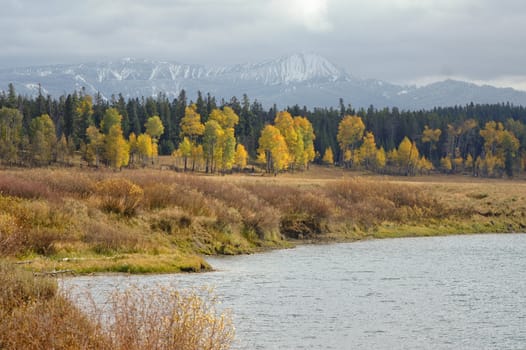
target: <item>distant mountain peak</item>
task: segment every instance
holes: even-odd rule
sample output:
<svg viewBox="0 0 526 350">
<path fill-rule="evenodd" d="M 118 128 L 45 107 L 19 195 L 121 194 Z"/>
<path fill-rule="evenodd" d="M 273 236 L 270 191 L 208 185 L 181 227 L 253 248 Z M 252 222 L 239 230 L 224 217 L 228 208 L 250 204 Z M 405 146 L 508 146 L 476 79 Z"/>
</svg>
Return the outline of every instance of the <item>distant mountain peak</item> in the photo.
<svg viewBox="0 0 526 350">
<path fill-rule="evenodd" d="M 347 73 L 324 57 L 313 53 L 295 53 L 290 55 L 280 57 L 276 59 L 268 60 L 259 63 L 242 65 L 238 67 L 241 72 L 241 78 L 245 80 L 255 80 L 263 83 L 267 85 L 288 84 L 311 81 L 334 81 L 344 79 L 348 79 Z"/>
<path fill-rule="evenodd" d="M 189 96 L 195 96 L 198 91 L 227 99 L 245 94 L 267 105 L 277 104 L 281 108 L 295 104 L 316 107 L 336 106 L 340 98 L 358 108 L 373 105 L 377 107 L 398 107 L 402 109 L 417 109 L 477 103 L 497 103 L 508 102 L 519 105 L 526 105 L 526 92 L 489 86 L 481 86 L 457 80 L 448 80 L 423 86 L 400 86 L 379 80 L 355 78 L 323 56 L 313 53 L 294 53 L 289 55 L 254 63 L 248 63 L 229 66 L 212 66 L 178 63 L 174 61 L 127 58 L 93 63 L 53 65 L 8 69 L 0 69 L 0 91 L 12 82 L 19 93 L 35 96 L 40 92 L 56 96 L 83 89 L 90 94 L 100 93 L 105 99 L 120 93 L 125 97 L 156 96 L 160 93 L 175 99 L 184 88 Z"/>
</svg>

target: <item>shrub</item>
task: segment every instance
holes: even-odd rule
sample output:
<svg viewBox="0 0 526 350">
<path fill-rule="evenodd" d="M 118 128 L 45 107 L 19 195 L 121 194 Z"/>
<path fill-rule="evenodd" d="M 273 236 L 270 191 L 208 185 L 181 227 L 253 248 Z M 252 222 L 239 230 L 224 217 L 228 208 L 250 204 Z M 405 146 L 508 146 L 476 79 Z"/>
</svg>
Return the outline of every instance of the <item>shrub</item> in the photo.
<svg viewBox="0 0 526 350">
<path fill-rule="evenodd" d="M 325 222 L 332 214 L 332 203 L 322 192 L 312 188 L 306 189 L 301 189 L 273 184 L 251 184 L 243 186 L 268 207 L 272 208 L 277 215 L 280 232 L 288 237 L 297 238 L 319 234 L 325 231 Z"/>
<path fill-rule="evenodd" d="M 25 349 L 29 350 L 52 349 L 84 349 L 111 350 L 110 342 L 100 331 L 97 325 L 93 323 L 70 302 L 58 296 L 49 300 L 30 303 L 14 310 L 12 314 L 5 318 L 0 328 L 0 349 Z"/>
<path fill-rule="evenodd" d="M 28 179 L 23 177 L 18 174 L 0 174 L 0 193 L 11 196 L 16 197 L 30 199 L 39 198 L 54 199 L 58 198 L 45 183 L 39 181 L 34 179 Z"/>
<path fill-rule="evenodd" d="M 131 216 L 135 214 L 135 212 L 143 197 L 143 190 L 138 186 L 126 179 L 120 178 L 109 179 L 103 180 L 97 183 L 96 187 L 96 191 L 101 201 L 101 208 L 106 211 L 113 212 L 127 216 Z"/>
<path fill-rule="evenodd" d="M 96 324 L 92 322 L 67 300 L 57 294 L 57 285 L 55 280 L 47 277 L 36 277 L 31 273 L 4 262 L 0 262 L 0 313 L 0 349 L 107 349 L 111 348 Z"/>
<path fill-rule="evenodd" d="M 150 209 L 161 209 L 173 204 L 176 203 L 176 194 L 172 186 L 167 185 L 162 183 L 152 183 L 143 186 L 144 194 L 144 198 L 143 202 L 144 206 Z"/>
<path fill-rule="evenodd" d="M 102 322 L 110 325 L 107 329 L 108 338 L 111 339 L 113 349 L 126 349 L 130 350 L 149 349 L 157 349 L 220 350 L 229 349 L 235 332 L 228 314 L 218 312 L 215 307 L 217 300 L 211 293 L 205 293 L 204 298 L 195 291 L 178 292 L 179 291 L 162 288 L 158 291 L 145 294 L 143 290 L 131 289 L 120 294 L 116 294 L 111 298 L 109 314 L 110 320 Z"/>
<path fill-rule="evenodd" d="M 82 241 L 88 243 L 93 251 L 99 254 L 107 254 L 119 251 L 132 251 L 136 250 L 139 244 L 139 238 L 137 235 L 110 225 L 102 222 L 92 222 L 85 228 L 83 238 L 82 236 Z"/>
<path fill-rule="evenodd" d="M 62 236 L 62 234 L 53 229 L 36 227 L 30 231 L 27 235 L 27 248 L 33 252 L 37 254 L 48 256 L 54 254 L 56 251 L 55 246 L 55 242 L 60 241 Z"/>
<path fill-rule="evenodd" d="M 184 182 L 190 186 L 198 188 L 206 197 L 215 199 L 215 205 L 211 206 L 218 220 L 220 225 L 235 226 L 240 219 L 244 227 L 244 230 L 256 233 L 260 239 L 274 239 L 279 232 L 279 227 L 280 215 L 278 210 L 274 208 L 267 202 L 243 187 L 222 181 L 216 181 L 207 178 L 187 177 Z"/>
<path fill-rule="evenodd" d="M 341 218 L 351 219 L 365 226 L 370 226 L 385 221 L 405 222 L 411 220 L 423 218 L 440 218 L 448 214 L 447 208 L 421 189 L 410 185 L 358 179 L 350 180 L 340 181 L 327 185 L 326 189 L 330 197 L 334 199 L 335 205 L 339 210 Z"/>
<path fill-rule="evenodd" d="M 24 241 L 20 228 L 16 222 L 16 217 L 9 213 L 0 213 L 0 254 L 4 255 L 8 255 L 15 254 L 19 252 L 23 249 Z"/>
<path fill-rule="evenodd" d="M 88 174 L 79 171 L 69 170 L 58 170 L 45 172 L 44 170 L 40 170 L 36 175 L 44 181 L 54 192 L 63 196 L 67 195 L 79 198 L 86 198 L 95 192 L 95 181 L 88 176 Z"/>
<path fill-rule="evenodd" d="M 48 300 L 55 296 L 57 289 L 56 283 L 53 279 L 44 277 L 35 277 L 32 272 L 26 271 L 16 267 L 9 263 L 0 261 L 0 284 L 3 288 L 0 288 L 0 313 L 4 312 L 6 314 L 10 313 L 16 308 L 36 300 Z"/>
<path fill-rule="evenodd" d="M 38 277 L 11 264 L 0 261 L 0 349 L 66 349 L 129 350 L 150 349 L 219 350 L 228 349 L 233 339 L 234 331 L 229 315 L 216 310 L 217 299 L 210 293 L 204 294 L 193 291 L 183 292 L 165 289 L 155 292 L 145 292 L 141 290 L 130 290 L 112 297 L 108 307 L 95 308 L 88 313 L 83 313 L 67 298 L 57 293 L 57 284 L 55 280 L 47 277 Z"/>
</svg>

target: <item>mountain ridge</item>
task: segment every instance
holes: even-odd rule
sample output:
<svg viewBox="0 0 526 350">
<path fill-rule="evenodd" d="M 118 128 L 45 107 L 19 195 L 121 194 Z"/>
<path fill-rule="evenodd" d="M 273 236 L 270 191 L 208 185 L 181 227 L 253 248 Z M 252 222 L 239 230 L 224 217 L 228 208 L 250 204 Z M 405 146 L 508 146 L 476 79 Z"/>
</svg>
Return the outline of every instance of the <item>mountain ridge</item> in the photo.
<svg viewBox="0 0 526 350">
<path fill-rule="evenodd" d="M 90 94 L 100 93 L 103 97 L 108 99 L 120 93 L 125 97 L 155 96 L 162 92 L 171 99 L 177 97 L 181 89 L 185 89 L 188 96 L 195 96 L 197 92 L 210 93 L 218 98 L 230 99 L 233 95 L 239 97 L 244 93 L 268 106 L 276 103 L 280 108 L 296 104 L 309 107 L 336 107 L 340 98 L 358 108 L 373 105 L 378 108 L 395 106 L 402 109 L 426 109 L 443 106 L 464 105 L 470 103 L 511 103 L 526 106 L 526 92 L 508 88 L 499 88 L 488 85 L 482 86 L 467 82 L 450 79 L 418 87 L 393 84 L 382 80 L 356 78 L 324 57 L 310 53 L 296 53 L 290 55 L 253 63 L 246 63 L 227 66 L 212 66 L 181 63 L 173 61 L 126 58 L 115 61 L 105 61 L 89 63 L 35 66 L 0 70 L 0 84 L 6 86 L 12 82 L 18 92 L 25 95 L 37 95 L 40 88 L 43 94 L 56 96 L 83 89 Z"/>
</svg>

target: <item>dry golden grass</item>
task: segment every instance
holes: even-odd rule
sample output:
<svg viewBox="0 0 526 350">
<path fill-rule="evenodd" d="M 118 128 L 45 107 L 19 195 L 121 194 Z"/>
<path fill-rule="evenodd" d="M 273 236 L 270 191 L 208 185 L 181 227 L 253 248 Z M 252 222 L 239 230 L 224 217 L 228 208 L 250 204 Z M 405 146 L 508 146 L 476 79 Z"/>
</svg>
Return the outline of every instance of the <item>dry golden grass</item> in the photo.
<svg viewBox="0 0 526 350">
<path fill-rule="evenodd" d="M 29 260 L 23 266 L 34 271 L 71 270 L 81 273 L 110 272 L 137 273 L 199 271 L 211 268 L 198 254 L 236 254 L 256 251 L 263 248 L 287 246 L 286 238 L 301 238 L 313 240 L 348 240 L 369 237 L 392 237 L 483 232 L 526 232 L 526 182 L 522 180 L 490 180 L 464 177 L 436 176 L 411 178 L 374 176 L 315 166 L 311 171 L 277 176 L 208 176 L 147 169 L 120 172 L 61 169 L 12 170 L 0 172 L 0 253 L 12 260 Z M 114 300 L 113 322 L 109 328 L 83 314 L 64 298 L 56 295 L 56 286 L 46 280 L 35 279 L 32 274 L 9 268 L 0 261 L 0 285 L 9 287 L 0 289 L 0 348 L 13 349 L 68 348 L 117 349 L 225 349 L 230 345 L 232 330 L 230 322 L 194 294 L 166 293 L 172 306 L 155 309 L 151 303 L 161 304 L 155 295 L 140 299 L 137 294 L 124 294 Z M 190 328 L 185 320 L 195 322 Z"/>
<path fill-rule="evenodd" d="M 0 290 L 0 349 L 36 349 L 59 349 L 130 350 L 137 349 L 180 350 L 219 350 L 228 349 L 233 339 L 234 331 L 229 315 L 216 310 L 216 300 L 213 294 L 198 294 L 193 291 L 160 290 L 150 293 L 137 290 L 129 290 L 122 293 L 117 293 L 112 297 L 109 309 L 96 308 L 87 314 L 82 312 L 67 298 L 57 293 L 57 282 L 47 277 L 36 277 L 31 273 L 4 262 L 0 262 L 0 283 L 4 286 Z"/>
<path fill-rule="evenodd" d="M 525 231 L 526 182 L 519 180 L 491 180 L 458 176 L 400 177 L 375 176 L 332 168 L 312 166 L 309 171 L 273 176 L 238 174 L 223 176 L 178 173 L 167 170 L 139 169 L 116 172 L 72 169 L 54 169 L 7 170 L 0 173 L 0 253 L 29 260 L 39 261 L 38 268 L 63 266 L 63 258 L 90 258 L 73 268 L 82 272 L 97 271 L 167 272 L 185 270 L 197 266 L 195 254 L 236 254 L 253 252 L 264 248 L 288 246 L 286 238 L 321 239 L 357 239 L 368 236 L 399 236 L 424 234 Z M 124 255 L 131 261 L 135 255 L 137 263 L 122 263 L 120 258 Z M 163 263 L 154 264 L 156 254 L 174 259 L 157 259 Z"/>
<path fill-rule="evenodd" d="M 108 326 L 103 327 L 104 333 L 110 341 L 111 349 L 133 350 L 150 349 L 215 350 L 222 350 L 229 349 L 234 337 L 234 330 L 229 313 L 219 312 L 216 308 L 218 301 L 212 292 L 186 291 L 179 291 L 169 288 L 160 288 L 155 292 L 145 294 L 143 290 L 132 288 L 120 293 L 115 294 L 110 298 L 109 309 L 94 309 L 95 314 L 99 316 L 99 324 Z"/>
</svg>

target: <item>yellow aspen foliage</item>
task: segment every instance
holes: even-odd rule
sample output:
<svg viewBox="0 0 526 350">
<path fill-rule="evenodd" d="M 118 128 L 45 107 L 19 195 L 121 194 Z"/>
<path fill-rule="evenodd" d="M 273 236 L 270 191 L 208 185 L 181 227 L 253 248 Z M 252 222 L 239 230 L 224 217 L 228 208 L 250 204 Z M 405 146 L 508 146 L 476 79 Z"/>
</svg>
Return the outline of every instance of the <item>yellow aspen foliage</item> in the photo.
<svg viewBox="0 0 526 350">
<path fill-rule="evenodd" d="M 357 165 L 362 164 L 363 158 L 362 160 L 360 152 L 356 151 L 352 153 L 352 157 L 351 158 L 352 164 L 356 164 Z"/>
<path fill-rule="evenodd" d="M 341 150 L 344 155 L 347 150 L 353 150 L 358 142 L 362 139 L 365 129 L 365 125 L 362 120 L 360 116 L 354 116 L 346 115 L 340 122 L 338 126 L 337 140 L 339 144 Z"/>
<path fill-rule="evenodd" d="M 288 148 L 284 139 L 282 135 L 280 139 L 279 136 L 277 143 L 272 153 L 273 167 L 275 171 L 279 171 L 286 170 L 290 163 L 290 159 L 288 153 Z"/>
<path fill-rule="evenodd" d="M 217 122 L 221 127 L 225 129 L 230 128 L 234 128 L 238 124 L 239 120 L 239 116 L 235 113 L 231 107 L 225 106 L 222 110 L 218 109 L 213 109 L 209 116 L 209 120 L 213 120 Z"/>
<path fill-rule="evenodd" d="M 387 158 L 388 162 L 392 165 L 397 165 L 398 163 L 398 152 L 396 148 L 393 149 L 387 152 Z"/>
<path fill-rule="evenodd" d="M 148 134 L 140 134 L 137 138 L 137 149 L 139 157 L 143 163 L 147 161 L 149 157 L 150 158 L 154 156 L 154 151 L 153 149 L 154 143 L 150 135 Z"/>
<path fill-rule="evenodd" d="M 188 138 L 189 137 L 184 137 L 182 142 L 180 142 L 178 150 L 178 155 L 184 158 L 184 169 L 186 172 L 187 168 L 187 164 L 188 158 L 190 158 L 192 154 L 192 150 L 193 146 L 191 142 Z"/>
<path fill-rule="evenodd" d="M 72 125 L 72 133 L 71 137 L 78 142 L 86 136 L 85 134 L 86 130 L 89 126 L 93 125 L 93 106 L 92 97 L 89 95 L 84 95 L 82 93 L 78 101 Z"/>
<path fill-rule="evenodd" d="M 428 172 L 434 169 L 432 162 L 428 160 L 425 156 L 424 156 L 419 159 L 417 167 L 422 172 L 430 173 Z"/>
<path fill-rule="evenodd" d="M 414 159 L 414 150 L 412 142 L 406 137 L 404 137 L 404 138 L 399 145 L 398 150 L 398 160 L 401 165 L 404 165 L 408 163 L 413 157 Z"/>
<path fill-rule="evenodd" d="M 294 146 L 294 149 L 290 152 L 290 148 L 288 153 L 292 153 L 291 163 L 293 166 L 302 167 L 306 167 L 308 162 L 308 160 L 304 157 L 306 156 L 304 148 L 304 141 L 302 133 L 302 131 L 298 129 L 296 130 L 297 136 L 297 141 Z"/>
<path fill-rule="evenodd" d="M 440 159 L 440 164 L 441 168 L 443 171 L 448 173 L 451 172 L 452 168 L 452 163 L 450 158 L 448 157 L 444 157 Z"/>
<path fill-rule="evenodd" d="M 236 148 L 234 164 L 238 167 L 239 171 L 240 170 L 246 167 L 247 164 L 248 154 L 245 148 L 242 144 L 237 144 Z"/>
<path fill-rule="evenodd" d="M 497 168 L 503 168 L 509 176 L 513 176 L 513 170 L 515 161 L 518 155 L 517 152 L 520 146 L 520 142 L 511 131 L 505 130 L 503 124 L 492 121 L 485 124 L 485 128 L 479 132 L 484 140 L 485 157 L 484 157 L 486 173 L 487 176 L 497 176 Z"/>
<path fill-rule="evenodd" d="M 217 153 L 216 149 L 220 147 L 220 139 L 223 133 L 222 129 L 218 122 L 215 119 L 211 118 L 205 123 L 205 128 L 203 136 L 203 148 L 206 161 L 206 172 L 214 172 L 216 162 L 217 158 Z"/>
<path fill-rule="evenodd" d="M 234 164 L 235 158 L 235 146 L 236 144 L 234 127 L 239 123 L 239 117 L 232 108 L 227 106 L 222 109 L 214 109 L 210 114 L 208 123 L 210 122 L 214 123 L 207 128 L 205 123 L 205 153 L 207 153 L 209 159 L 214 159 L 211 163 L 212 169 L 218 168 L 223 171 L 226 170 L 230 170 Z"/>
<path fill-rule="evenodd" d="M 490 177 L 497 176 L 498 174 L 498 168 L 502 168 L 504 165 L 504 161 L 498 157 L 491 154 L 486 154 L 483 160 L 482 164 L 482 168 L 485 175 Z"/>
<path fill-rule="evenodd" d="M 14 162 L 18 159 L 19 153 L 19 148 L 22 142 L 23 116 L 21 112 L 17 109 L 13 108 L 0 107 L 0 159 L 9 163 Z"/>
<path fill-rule="evenodd" d="M 235 159 L 235 150 L 236 142 L 234 134 L 234 127 L 228 128 L 224 131 L 220 141 L 222 150 L 222 163 L 221 170 L 229 170 L 233 167 Z"/>
<path fill-rule="evenodd" d="M 87 127 L 86 134 L 89 142 L 86 148 L 86 153 L 84 154 L 84 158 L 88 163 L 98 165 L 100 161 L 104 158 L 105 146 L 105 135 L 101 133 L 99 129 L 94 126 Z"/>
<path fill-rule="evenodd" d="M 452 165 L 455 172 L 460 172 L 464 169 L 463 168 L 464 161 L 462 157 L 458 156 L 459 157 L 455 157 L 452 161 Z"/>
<path fill-rule="evenodd" d="M 428 143 L 428 157 L 431 157 L 431 154 L 432 150 L 436 149 L 436 144 L 439 140 L 442 132 L 442 130 L 438 128 L 436 129 L 431 129 L 426 124 L 422 133 L 422 137 L 421 140 L 423 144 Z"/>
<path fill-rule="evenodd" d="M 499 132 L 504 130 L 503 123 L 498 123 L 494 121 L 486 122 L 484 129 L 480 130 L 480 134 L 484 140 L 484 146 L 486 154 L 490 153 L 495 155 L 499 141 Z"/>
<path fill-rule="evenodd" d="M 382 147 L 376 151 L 375 162 L 377 169 L 383 169 L 386 165 L 386 161 L 387 159 L 385 151 L 383 147 Z"/>
<path fill-rule="evenodd" d="M 181 133 L 181 137 L 188 136 L 191 140 L 195 140 L 199 136 L 203 135 L 205 127 L 201 122 L 201 115 L 197 112 L 195 103 L 185 108 L 185 114 L 180 123 Z"/>
<path fill-rule="evenodd" d="M 419 153 L 415 143 L 410 141 L 409 138 L 405 137 L 404 138 L 398 147 L 398 161 L 403 165 L 416 160 L 419 158 Z"/>
<path fill-rule="evenodd" d="M 158 155 L 158 146 L 157 142 L 152 142 L 152 157 L 157 157 Z"/>
<path fill-rule="evenodd" d="M 93 114 L 93 106 L 92 97 L 89 95 L 84 95 L 80 100 L 77 106 L 76 110 L 77 114 L 78 114 L 84 118 L 88 118 L 92 116 Z"/>
<path fill-rule="evenodd" d="M 151 137 L 156 143 L 159 138 L 164 132 L 164 126 L 159 116 L 155 115 L 156 116 L 149 117 L 144 125 L 146 130 L 145 133 L 151 136 Z"/>
<path fill-rule="evenodd" d="M 414 171 L 418 163 L 419 157 L 419 151 L 415 143 L 410 141 L 408 137 L 404 137 L 404 138 L 399 145 L 397 152 L 398 164 L 400 168 L 405 174 L 410 175 L 414 175 Z"/>
<path fill-rule="evenodd" d="M 278 112 L 274 121 L 275 127 L 279 130 L 281 134 L 284 138 L 287 146 L 288 152 L 288 157 L 292 165 L 299 163 L 301 163 L 301 160 L 303 152 L 303 145 L 299 145 L 300 138 L 295 128 L 295 124 L 293 119 L 290 113 L 286 111 Z M 301 136 L 301 142 L 303 143 L 303 140 Z"/>
<path fill-rule="evenodd" d="M 266 171 L 269 172 L 273 171 L 275 172 L 283 170 L 287 168 L 289 163 L 289 154 L 287 145 L 283 136 L 280 132 L 279 129 L 271 125 L 266 125 L 261 134 L 259 141 L 259 146 L 258 150 L 259 156 L 258 158 L 262 160 L 266 163 Z"/>
<path fill-rule="evenodd" d="M 322 160 L 323 163 L 329 165 L 333 165 L 334 163 L 334 159 L 333 152 L 331 147 L 327 147 L 324 153 Z"/>
<path fill-rule="evenodd" d="M 349 149 L 345 151 L 343 157 L 343 161 L 347 163 L 351 161 L 352 159 L 352 154 L 351 149 L 350 151 Z"/>
<path fill-rule="evenodd" d="M 105 157 L 111 167 L 116 168 L 120 168 L 127 165 L 129 160 L 129 146 L 122 134 L 122 130 L 120 124 L 114 124 L 110 129 L 104 140 Z"/>
<path fill-rule="evenodd" d="M 220 126 L 224 125 L 224 118 L 223 114 L 221 110 L 217 108 L 214 108 L 210 113 L 208 118 L 209 122 L 211 120 L 215 122 Z"/>
<path fill-rule="evenodd" d="M 364 165 L 368 169 L 369 169 L 375 166 L 375 163 L 377 151 L 374 134 L 371 132 L 366 132 L 363 138 L 363 142 L 359 150 L 360 157 L 360 161 L 359 163 Z"/>
<path fill-rule="evenodd" d="M 222 111 L 223 116 L 223 120 L 220 124 L 222 127 L 226 129 L 233 128 L 239 123 L 239 117 L 234 111 L 231 107 L 225 106 Z"/>
<path fill-rule="evenodd" d="M 440 138 L 442 131 L 441 129 L 432 129 L 425 125 L 422 135 L 421 139 L 423 143 L 429 143 L 427 142 L 433 143 L 438 142 Z"/>
<path fill-rule="evenodd" d="M 290 129 L 294 129 L 294 121 L 290 113 L 286 111 L 279 111 L 274 119 L 274 123 L 275 127 L 279 129 L 283 136 L 283 133 Z"/>
<path fill-rule="evenodd" d="M 315 136 L 312 125 L 308 119 L 304 117 L 296 116 L 294 119 L 295 128 L 297 132 L 302 138 L 303 147 L 301 161 L 301 165 L 306 166 L 315 159 L 316 155 L 314 145 Z"/>
<path fill-rule="evenodd" d="M 201 168 L 203 162 L 202 162 L 204 154 L 203 147 L 202 145 L 197 145 L 193 144 L 191 149 L 192 167 L 192 171 L 194 171 L 196 167 Z"/>
<path fill-rule="evenodd" d="M 216 131 L 218 132 L 217 137 L 218 137 L 216 146 L 213 151 L 213 159 L 212 166 L 214 170 L 214 171 L 223 169 L 223 156 L 224 150 L 222 146 L 224 134 L 223 128 L 222 130 L 221 128 Z"/>
<path fill-rule="evenodd" d="M 31 142 L 31 156 L 34 162 L 38 164 L 47 164 L 51 162 L 56 142 L 55 124 L 48 114 L 44 114 L 31 120 L 29 130 Z"/>
</svg>

